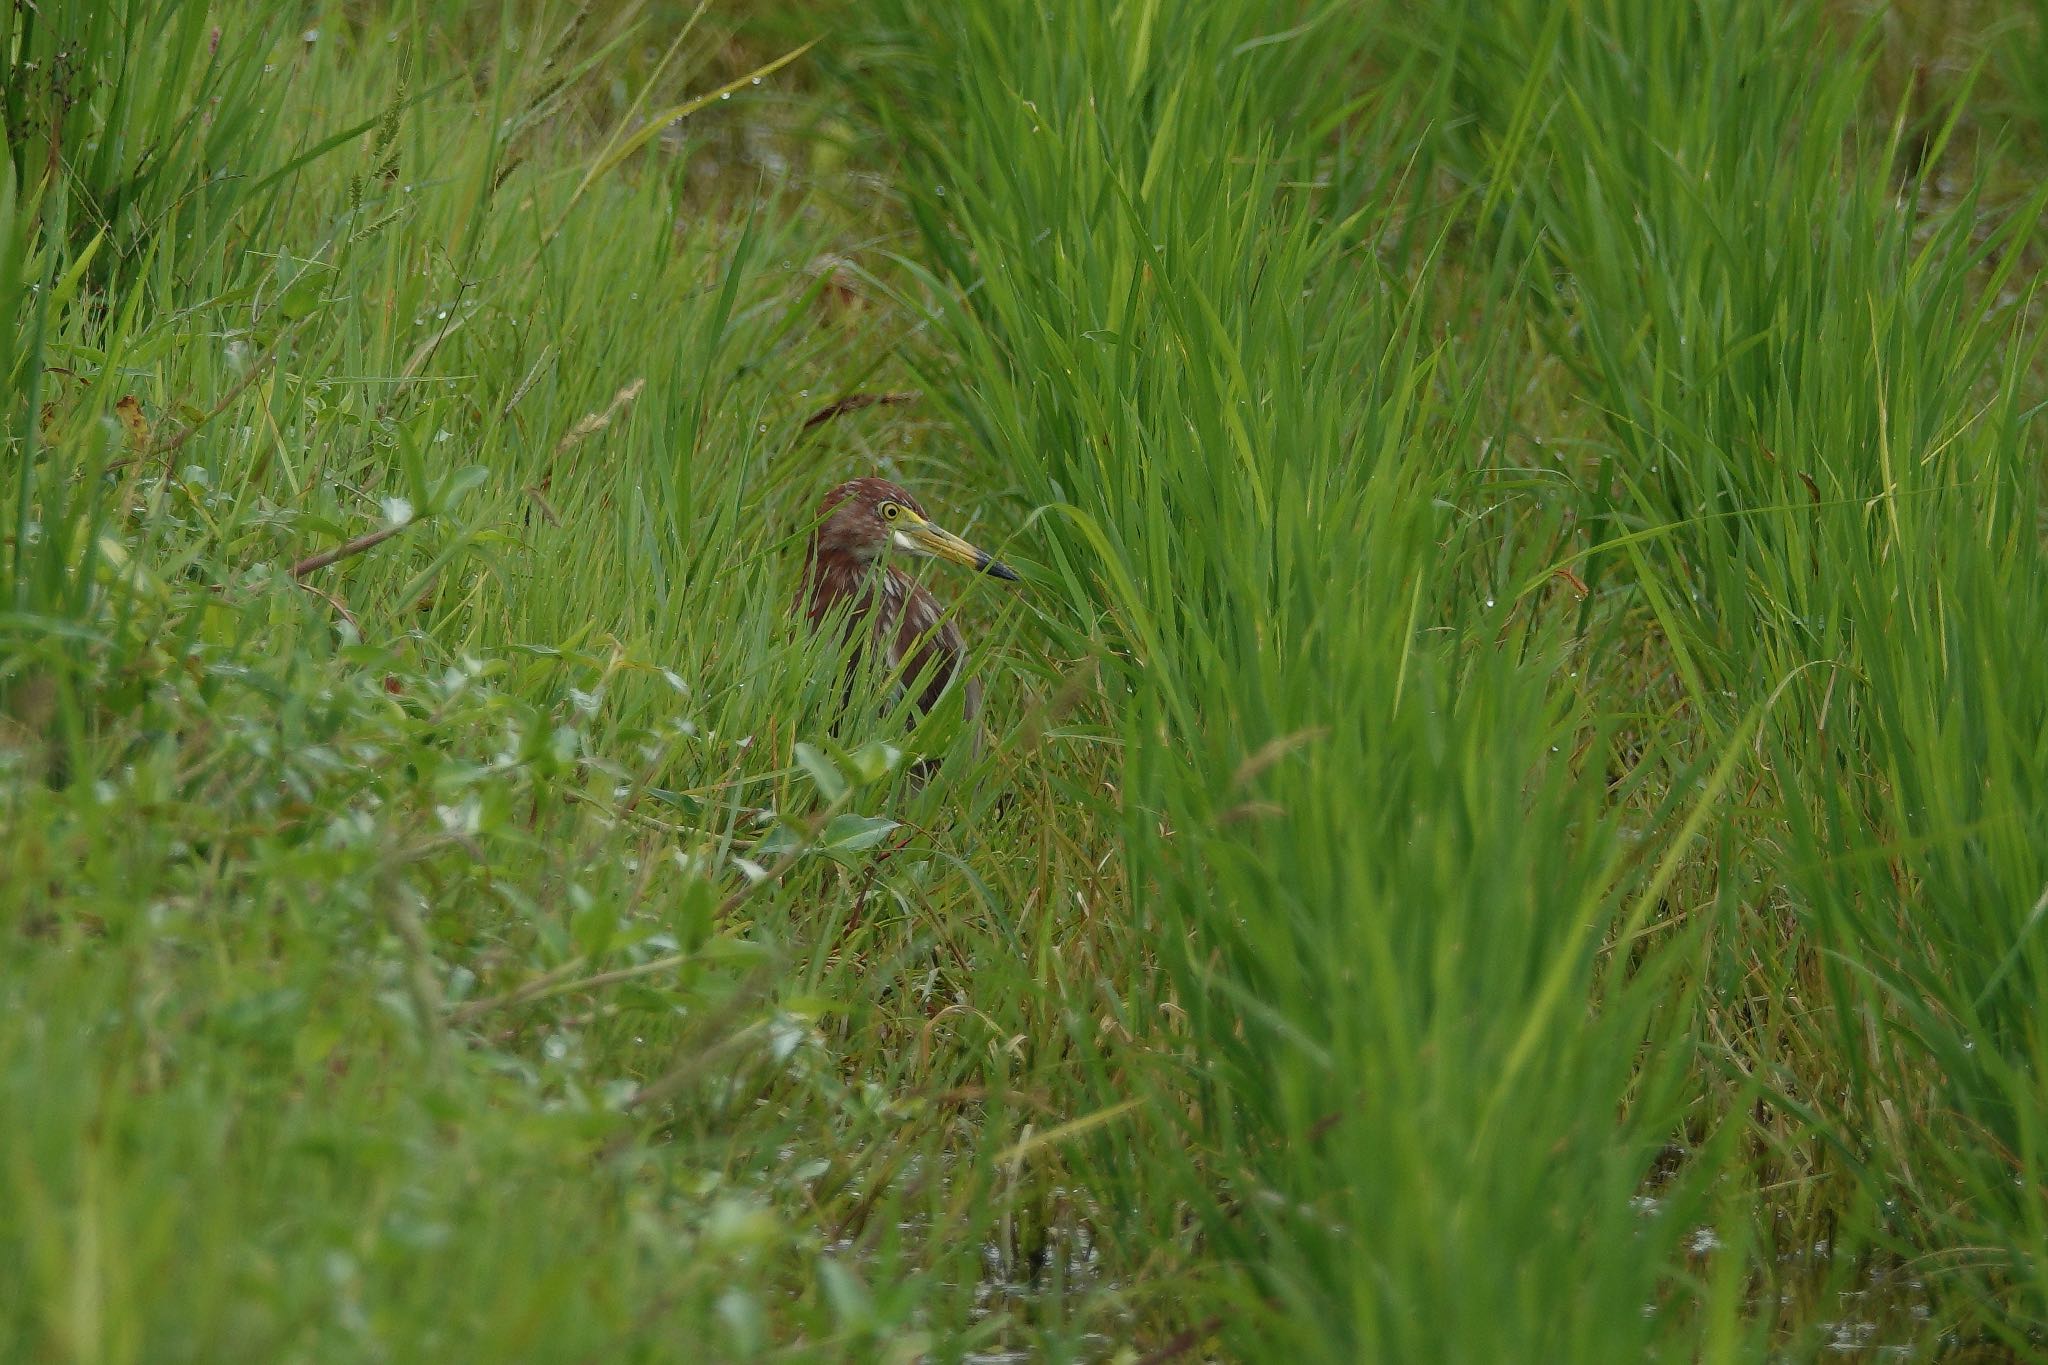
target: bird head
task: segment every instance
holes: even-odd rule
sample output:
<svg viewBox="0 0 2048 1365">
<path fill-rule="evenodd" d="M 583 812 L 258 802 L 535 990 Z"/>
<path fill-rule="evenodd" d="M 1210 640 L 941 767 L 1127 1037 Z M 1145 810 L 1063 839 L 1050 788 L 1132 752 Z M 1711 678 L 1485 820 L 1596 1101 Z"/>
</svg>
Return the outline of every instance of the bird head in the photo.
<svg viewBox="0 0 2048 1365">
<path fill-rule="evenodd" d="M 898 485 L 883 479 L 861 478 L 840 485 L 827 494 L 820 508 L 815 552 L 821 557 L 842 556 L 866 565 L 892 552 L 946 560 L 1000 579 L 1015 581 L 1020 577 L 1014 570 L 960 537 L 934 524 L 914 497 Z"/>
</svg>

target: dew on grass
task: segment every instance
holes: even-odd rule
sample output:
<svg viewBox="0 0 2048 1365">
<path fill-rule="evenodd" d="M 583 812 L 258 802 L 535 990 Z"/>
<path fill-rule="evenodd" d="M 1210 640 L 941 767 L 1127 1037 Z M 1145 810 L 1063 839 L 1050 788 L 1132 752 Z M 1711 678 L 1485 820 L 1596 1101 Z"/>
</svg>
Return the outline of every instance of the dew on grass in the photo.
<svg viewBox="0 0 2048 1365">
<path fill-rule="evenodd" d="M 1866 1320 L 1851 1320 L 1820 1325 L 1831 1334 L 1828 1340 L 1822 1348 L 1831 1353 L 1861 1352 L 1870 1348 L 1878 1330 L 1878 1323 Z"/>
</svg>

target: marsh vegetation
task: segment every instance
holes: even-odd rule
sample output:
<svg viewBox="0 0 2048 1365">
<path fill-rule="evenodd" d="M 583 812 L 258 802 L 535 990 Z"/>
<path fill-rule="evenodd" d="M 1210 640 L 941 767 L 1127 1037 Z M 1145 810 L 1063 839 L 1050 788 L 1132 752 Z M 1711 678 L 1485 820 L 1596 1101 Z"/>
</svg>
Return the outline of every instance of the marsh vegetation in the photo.
<svg viewBox="0 0 2048 1365">
<path fill-rule="evenodd" d="M 0 1345 L 5 1360 L 2011 1360 L 2048 1354 L 2048 556 L 2041 220 L 2048 187 L 2048 8 L 2025 4 L 1688 3 L 868 0 L 810 5 L 44 2 L 0 11 Z M 993 742 L 977 754 L 947 705 L 923 719 L 844 706 L 839 657 L 792 612 L 819 494 L 864 473 L 896 480 L 1024 581 L 932 577 L 970 639 Z"/>
</svg>

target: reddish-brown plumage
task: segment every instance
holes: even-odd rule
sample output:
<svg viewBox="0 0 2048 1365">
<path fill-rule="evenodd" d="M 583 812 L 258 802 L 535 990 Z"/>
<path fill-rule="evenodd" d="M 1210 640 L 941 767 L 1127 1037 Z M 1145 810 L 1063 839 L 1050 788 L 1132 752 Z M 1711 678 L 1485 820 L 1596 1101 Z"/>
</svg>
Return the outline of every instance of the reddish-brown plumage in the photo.
<svg viewBox="0 0 2048 1365">
<path fill-rule="evenodd" d="M 879 647 L 893 678 L 913 692 L 919 712 L 930 711 L 959 672 L 966 652 L 964 640 L 935 597 L 887 559 L 892 553 L 933 554 L 956 559 L 999 577 L 1016 578 L 1007 567 L 932 526 L 920 503 L 902 487 L 883 479 L 862 477 L 834 487 L 822 500 L 806 563 L 804 605 L 809 622 L 815 629 L 837 610 L 844 610 L 847 639 L 860 641 L 855 651 Z M 963 681 L 965 713 L 971 724 L 980 710 L 981 686 L 971 678 Z"/>
</svg>

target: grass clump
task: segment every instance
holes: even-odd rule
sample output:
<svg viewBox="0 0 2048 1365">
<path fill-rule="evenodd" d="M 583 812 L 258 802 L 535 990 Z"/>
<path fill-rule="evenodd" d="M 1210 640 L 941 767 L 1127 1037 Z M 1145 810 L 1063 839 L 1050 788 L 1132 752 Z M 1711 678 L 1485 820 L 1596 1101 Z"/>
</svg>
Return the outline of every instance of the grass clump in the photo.
<svg viewBox="0 0 2048 1365">
<path fill-rule="evenodd" d="M 0 475 L 0 1111 L 0 1354 L 27 1359 L 672 1358 L 933 1359 L 1802 1359 L 1862 1350 L 2023 1359 L 2043 1350 L 2041 997 L 2048 802 L 2037 161 L 2036 16 L 1865 21 L 1826 5 L 1066 6 L 878 4 L 783 11 L 315 5 L 296 13 L 130 1 L 11 15 L 0 181 Z M 1027 571 L 1021 592 L 937 580 L 971 628 L 996 742 L 842 707 L 838 659 L 790 614 L 811 508 L 833 482 L 874 471 L 910 484 L 942 519 Z M 1915 54 L 1989 50 L 1985 77 L 1900 82 Z"/>
</svg>

